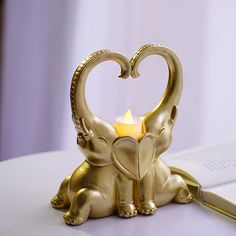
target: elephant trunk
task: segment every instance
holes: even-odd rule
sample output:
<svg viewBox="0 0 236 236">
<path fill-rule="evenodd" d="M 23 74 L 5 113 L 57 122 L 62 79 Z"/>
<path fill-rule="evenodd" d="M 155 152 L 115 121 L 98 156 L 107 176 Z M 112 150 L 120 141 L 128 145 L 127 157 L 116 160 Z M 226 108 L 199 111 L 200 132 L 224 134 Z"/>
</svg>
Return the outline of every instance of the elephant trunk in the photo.
<svg viewBox="0 0 236 236">
<path fill-rule="evenodd" d="M 155 54 L 163 56 L 168 65 L 169 73 L 169 77 L 167 86 L 159 104 L 150 112 L 144 115 L 143 116 L 143 120 L 152 118 L 156 119 L 159 114 L 162 111 L 170 113 L 172 112 L 173 107 L 177 106 L 181 95 L 183 83 L 182 74 L 182 69 L 181 64 L 178 58 L 174 52 L 167 48 L 159 45 L 152 45 L 148 44 L 140 48 L 131 60 L 131 67 L 132 69 L 131 74 L 133 78 L 139 77 L 138 67 L 141 61 L 147 57 Z"/>
<path fill-rule="evenodd" d="M 93 127 L 96 123 L 100 123 L 100 125 L 104 125 L 109 126 L 109 124 L 105 124 L 104 121 L 98 122 L 101 120 L 96 117 L 92 113 L 88 107 L 86 100 L 85 93 L 85 86 L 88 75 L 93 68 L 100 63 L 105 61 L 112 60 L 116 62 L 120 65 L 121 69 L 121 73 L 119 77 L 126 79 L 130 74 L 130 65 L 128 60 L 122 55 L 118 53 L 107 50 L 102 50 L 96 52 L 92 54 L 78 66 L 73 76 L 71 84 L 70 97 L 71 100 L 72 118 L 78 132 L 81 128 L 81 118 L 85 125 L 91 129 L 97 127 Z"/>
</svg>

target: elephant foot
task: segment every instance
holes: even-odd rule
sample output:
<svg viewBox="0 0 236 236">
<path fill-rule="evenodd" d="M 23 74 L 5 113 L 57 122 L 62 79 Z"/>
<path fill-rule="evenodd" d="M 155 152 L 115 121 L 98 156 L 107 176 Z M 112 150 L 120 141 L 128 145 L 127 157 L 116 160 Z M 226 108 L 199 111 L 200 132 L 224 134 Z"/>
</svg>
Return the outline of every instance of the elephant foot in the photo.
<svg viewBox="0 0 236 236">
<path fill-rule="evenodd" d="M 58 209 L 64 209 L 69 207 L 68 203 L 67 203 L 61 198 L 57 195 L 55 195 L 51 200 L 51 204 L 53 208 Z"/>
<path fill-rule="evenodd" d="M 118 214 L 120 217 L 127 218 L 133 217 L 137 215 L 137 211 L 135 205 L 133 204 L 127 204 L 119 206 Z"/>
<path fill-rule="evenodd" d="M 68 212 L 66 212 L 64 216 L 63 215 L 64 220 L 67 225 L 72 225 L 74 226 L 79 225 L 85 222 L 87 220 L 83 218 L 78 216 L 73 216 L 70 212 L 69 210 Z"/>
<path fill-rule="evenodd" d="M 189 190 L 182 187 L 180 187 L 174 199 L 175 202 L 178 203 L 185 203 L 183 204 L 190 203 L 192 201 L 193 197 L 192 193 Z"/>
<path fill-rule="evenodd" d="M 138 209 L 139 214 L 144 215 L 151 215 L 155 213 L 157 209 L 156 205 L 155 204 L 152 200 L 148 201 L 145 201 L 141 203 L 139 208 Z"/>
</svg>

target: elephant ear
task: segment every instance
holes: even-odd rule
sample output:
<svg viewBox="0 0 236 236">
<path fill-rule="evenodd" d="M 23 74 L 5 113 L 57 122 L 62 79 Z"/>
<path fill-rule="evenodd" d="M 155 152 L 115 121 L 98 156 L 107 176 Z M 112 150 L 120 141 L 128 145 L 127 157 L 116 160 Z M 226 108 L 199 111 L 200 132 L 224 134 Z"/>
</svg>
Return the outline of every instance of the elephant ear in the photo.
<svg viewBox="0 0 236 236">
<path fill-rule="evenodd" d="M 130 178 L 136 180 L 141 180 L 145 175 L 149 169 L 152 163 L 155 156 L 154 153 L 155 152 L 154 147 L 154 140 L 152 135 L 146 134 L 141 140 L 140 142 L 133 138 L 128 136 L 126 137 L 117 138 L 113 144 L 113 149 L 112 158 L 116 167 L 123 173 Z"/>
<path fill-rule="evenodd" d="M 140 173 L 140 179 L 141 179 L 145 176 L 151 165 L 155 157 L 155 149 L 154 142 L 155 144 L 155 139 L 153 135 L 148 133 L 148 134 L 145 135 L 140 142 L 139 148 L 139 152 L 140 166 L 139 165 Z"/>
</svg>

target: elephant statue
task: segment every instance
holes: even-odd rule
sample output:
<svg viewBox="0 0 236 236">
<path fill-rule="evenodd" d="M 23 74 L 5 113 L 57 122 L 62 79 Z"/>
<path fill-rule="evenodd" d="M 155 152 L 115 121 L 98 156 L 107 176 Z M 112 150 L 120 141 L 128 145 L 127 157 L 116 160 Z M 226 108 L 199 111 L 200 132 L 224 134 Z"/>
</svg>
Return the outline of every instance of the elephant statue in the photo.
<svg viewBox="0 0 236 236">
<path fill-rule="evenodd" d="M 129 218 L 134 216 L 138 213 L 146 215 L 153 214 L 159 206 L 164 205 L 173 200 L 179 203 L 187 203 L 191 201 L 192 197 L 183 179 L 177 175 L 172 175 L 169 168 L 159 157 L 169 146 L 171 142 L 172 130 L 177 111 L 177 105 L 181 94 L 182 86 L 182 75 L 181 66 L 178 58 L 170 49 L 157 45 L 148 44 L 140 48 L 130 61 L 121 54 L 107 50 L 102 50 L 92 54 L 78 66 L 72 78 L 70 95 L 71 101 L 72 117 L 77 133 L 77 142 L 81 152 L 85 155 L 86 159 L 71 175 L 66 177 L 61 184 L 58 193 L 52 198 L 51 203 L 54 208 L 61 209 L 68 209 L 64 216 L 65 223 L 71 225 L 78 225 L 83 223 L 89 218 L 96 218 L 108 216 L 116 213 L 121 217 Z M 142 116 L 141 118 L 144 124 L 143 136 L 138 139 L 128 136 L 119 137 L 113 125 L 95 116 L 90 110 L 87 104 L 85 94 L 85 86 L 88 75 L 93 68 L 100 63 L 109 60 L 114 61 L 120 65 L 121 69 L 120 78 L 127 79 L 130 75 L 134 78 L 138 77 L 138 66 L 140 62 L 148 56 L 153 54 L 157 54 L 164 57 L 169 67 L 169 78 L 166 90 L 158 106 L 152 111 Z"/>
<path fill-rule="evenodd" d="M 177 106 L 181 96 L 183 84 L 182 71 L 181 63 L 175 53 L 166 47 L 152 45 L 148 44 L 141 47 L 131 59 L 131 74 L 133 78 L 137 78 L 139 75 L 138 68 L 140 63 L 147 57 L 151 55 L 159 55 L 163 57 L 167 63 L 169 71 L 169 77 L 167 86 L 163 96 L 159 104 L 151 111 L 141 117 L 143 119 L 146 133 L 150 133 L 154 136 L 155 142 L 154 146 L 155 148 L 155 157 L 153 162 L 146 175 L 141 180 L 136 183 L 136 201 L 136 205 L 139 213 L 146 215 L 153 214 L 158 206 L 166 205 L 168 203 L 173 200 L 178 203 L 188 203 L 192 200 L 192 196 L 181 176 L 177 175 L 171 175 L 170 169 L 163 160 L 158 157 L 169 148 L 172 140 L 172 132 L 176 118 L 177 112 Z"/>
</svg>

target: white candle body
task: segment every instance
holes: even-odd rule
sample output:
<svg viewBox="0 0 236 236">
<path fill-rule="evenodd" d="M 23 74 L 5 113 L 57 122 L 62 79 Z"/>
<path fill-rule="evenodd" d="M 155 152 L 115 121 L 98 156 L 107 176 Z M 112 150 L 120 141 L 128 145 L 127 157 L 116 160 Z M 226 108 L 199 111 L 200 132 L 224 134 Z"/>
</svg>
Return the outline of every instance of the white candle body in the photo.
<svg viewBox="0 0 236 236">
<path fill-rule="evenodd" d="M 138 117 L 132 117 L 131 113 L 129 110 L 126 114 L 129 112 L 130 114 L 130 118 L 128 119 L 127 120 L 126 115 L 117 117 L 115 123 L 112 125 L 115 127 L 116 131 L 119 136 L 130 136 L 136 139 L 140 138 L 142 136 L 143 132 L 143 120 Z"/>
</svg>

